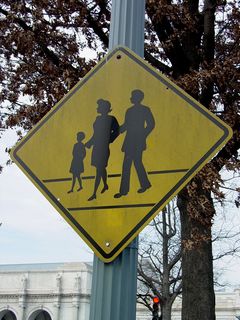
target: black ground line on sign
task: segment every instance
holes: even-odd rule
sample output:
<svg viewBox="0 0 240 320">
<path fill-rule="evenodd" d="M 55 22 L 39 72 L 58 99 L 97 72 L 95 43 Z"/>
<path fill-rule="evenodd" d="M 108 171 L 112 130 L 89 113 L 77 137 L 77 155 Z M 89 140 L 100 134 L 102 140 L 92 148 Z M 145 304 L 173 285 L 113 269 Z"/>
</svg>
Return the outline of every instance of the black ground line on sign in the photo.
<svg viewBox="0 0 240 320">
<path fill-rule="evenodd" d="M 111 209 L 115 209 L 130 208 L 148 207 L 152 207 L 156 204 L 154 203 L 147 203 L 145 204 L 132 204 L 120 205 L 102 206 L 83 207 L 69 208 L 67 209 L 70 211 L 75 211 L 92 210 Z"/>
<path fill-rule="evenodd" d="M 150 171 L 149 170 L 148 175 L 165 174 L 178 173 L 185 172 L 186 172 L 190 169 L 176 169 L 174 170 L 168 170 L 154 171 Z M 57 178 L 55 179 L 45 179 L 41 181 L 44 183 L 48 183 L 61 182 L 70 181 L 73 179 L 71 178 Z M 121 174 L 110 174 L 109 173 L 108 178 L 112 178 L 121 177 Z M 95 179 L 95 176 L 83 176 L 82 179 L 85 180 L 90 180 Z"/>
</svg>

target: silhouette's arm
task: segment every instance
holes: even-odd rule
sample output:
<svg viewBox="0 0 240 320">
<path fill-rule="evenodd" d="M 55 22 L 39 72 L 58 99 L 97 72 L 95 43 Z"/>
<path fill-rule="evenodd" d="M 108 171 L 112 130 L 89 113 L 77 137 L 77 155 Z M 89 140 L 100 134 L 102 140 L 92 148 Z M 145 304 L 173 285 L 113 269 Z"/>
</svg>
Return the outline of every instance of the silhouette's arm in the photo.
<svg viewBox="0 0 240 320">
<path fill-rule="evenodd" d="M 87 143 L 86 141 L 85 147 L 86 145 L 87 148 L 91 148 L 92 145 L 93 147 L 94 141 L 94 134 Z"/>
<path fill-rule="evenodd" d="M 119 133 L 122 133 L 126 131 L 126 124 L 125 123 L 119 127 Z"/>
<path fill-rule="evenodd" d="M 146 113 L 146 123 L 145 132 L 146 136 L 148 136 L 154 128 L 155 126 L 155 121 L 153 116 L 149 108 L 147 115 Z"/>
<path fill-rule="evenodd" d="M 76 152 L 76 146 L 74 145 L 72 152 L 72 156 L 74 157 Z"/>
<path fill-rule="evenodd" d="M 126 131 L 127 129 L 127 113 L 126 111 L 124 122 L 119 128 L 119 133 L 122 133 Z"/>
<path fill-rule="evenodd" d="M 114 117 L 112 120 L 111 127 L 110 142 L 111 143 L 118 137 L 120 129 L 117 119 Z"/>
<path fill-rule="evenodd" d="M 84 159 L 86 156 L 86 150 L 84 146 L 82 149 L 82 158 Z"/>
</svg>

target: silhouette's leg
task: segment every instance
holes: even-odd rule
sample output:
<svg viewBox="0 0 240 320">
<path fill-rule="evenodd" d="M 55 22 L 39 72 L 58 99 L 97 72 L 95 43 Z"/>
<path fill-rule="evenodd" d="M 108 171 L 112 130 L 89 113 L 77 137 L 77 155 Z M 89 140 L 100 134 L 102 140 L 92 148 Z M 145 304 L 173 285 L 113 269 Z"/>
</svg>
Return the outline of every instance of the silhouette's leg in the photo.
<svg viewBox="0 0 240 320">
<path fill-rule="evenodd" d="M 144 192 L 145 191 L 152 186 L 148 178 L 147 173 L 143 164 L 142 159 L 142 153 L 141 151 L 138 155 L 137 153 L 134 159 L 134 165 L 137 173 L 141 188 L 137 191 L 140 193 Z"/>
<path fill-rule="evenodd" d="M 114 196 L 115 198 L 119 198 L 123 195 L 126 195 L 129 191 L 130 178 L 130 174 L 132 162 L 132 157 L 131 157 L 125 153 L 125 155 L 122 168 L 122 175 L 121 180 L 120 189 L 119 193 L 115 194 Z"/>
<path fill-rule="evenodd" d="M 101 193 L 104 193 L 107 189 L 108 191 L 107 176 L 107 172 L 106 168 L 103 168 L 102 173 L 102 178 L 104 185 L 103 189 L 102 189 Z"/>
<path fill-rule="evenodd" d="M 96 176 L 94 190 L 94 194 L 96 194 L 98 188 L 102 177 L 102 169 L 101 171 L 98 167 L 96 171 Z"/>
<path fill-rule="evenodd" d="M 76 180 L 76 176 L 74 175 L 73 174 L 72 182 L 72 186 L 70 190 L 69 189 L 68 193 L 72 193 L 75 185 Z"/>
<path fill-rule="evenodd" d="M 99 171 L 99 168 L 96 168 L 96 175 L 94 187 L 94 191 L 92 195 L 88 200 L 89 201 L 94 200 L 92 199 L 96 199 L 96 193 L 102 177 L 101 172 L 101 168 Z"/>
<path fill-rule="evenodd" d="M 123 194 L 127 194 L 129 192 L 130 178 L 130 174 L 132 163 L 132 157 L 129 157 L 129 155 L 125 154 L 124 161 L 123 160 L 122 176 L 120 188 L 120 193 Z"/>
<path fill-rule="evenodd" d="M 82 185 L 82 181 L 80 175 L 77 177 L 79 183 L 79 187 L 77 191 L 79 191 L 83 188 Z"/>
</svg>

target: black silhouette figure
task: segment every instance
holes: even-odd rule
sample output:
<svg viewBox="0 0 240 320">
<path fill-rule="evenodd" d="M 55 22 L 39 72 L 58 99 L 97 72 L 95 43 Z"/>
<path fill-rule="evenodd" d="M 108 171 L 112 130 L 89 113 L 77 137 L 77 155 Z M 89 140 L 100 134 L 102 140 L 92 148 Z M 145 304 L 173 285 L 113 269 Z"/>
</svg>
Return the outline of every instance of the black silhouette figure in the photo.
<svg viewBox="0 0 240 320">
<path fill-rule="evenodd" d="M 107 170 L 108 160 L 110 155 L 109 144 L 115 140 L 119 134 L 119 125 L 117 120 L 115 117 L 108 114 L 111 110 L 111 105 L 109 101 L 101 99 L 97 100 L 97 111 L 100 115 L 96 119 L 93 125 L 93 135 L 89 141 L 84 145 L 88 148 L 93 147 L 91 161 L 91 165 L 96 167 L 96 175 L 93 194 L 88 200 L 89 201 L 96 199 L 96 194 L 100 183 L 102 178 L 104 186 L 101 193 L 103 193 L 108 190 L 107 177 Z"/>
<path fill-rule="evenodd" d="M 83 161 L 86 155 L 86 152 L 84 144 L 82 142 L 86 135 L 82 132 L 78 132 L 77 135 L 77 143 L 74 145 L 72 153 L 73 157 L 71 164 L 70 170 L 69 170 L 72 174 L 72 186 L 68 193 L 72 193 L 77 179 L 79 183 L 79 188 L 76 190 L 79 191 L 82 189 L 81 173 L 84 172 L 84 165 Z"/>
<path fill-rule="evenodd" d="M 135 168 L 137 173 L 140 184 L 140 188 L 137 193 L 142 193 L 151 187 L 151 185 L 144 167 L 142 160 L 143 151 L 146 150 L 146 140 L 148 136 L 155 127 L 155 122 L 152 114 L 150 108 L 141 104 L 144 97 L 144 93 L 140 90 L 133 90 L 131 94 L 130 102 L 134 104 L 126 111 L 124 124 L 120 128 L 120 133 L 127 132 L 123 143 L 122 150 L 125 154 L 122 169 L 122 174 L 120 188 L 120 192 L 114 195 L 115 198 L 119 198 L 122 196 L 127 195 L 129 191 L 130 179 L 130 175 L 132 163 L 134 163 Z"/>
</svg>

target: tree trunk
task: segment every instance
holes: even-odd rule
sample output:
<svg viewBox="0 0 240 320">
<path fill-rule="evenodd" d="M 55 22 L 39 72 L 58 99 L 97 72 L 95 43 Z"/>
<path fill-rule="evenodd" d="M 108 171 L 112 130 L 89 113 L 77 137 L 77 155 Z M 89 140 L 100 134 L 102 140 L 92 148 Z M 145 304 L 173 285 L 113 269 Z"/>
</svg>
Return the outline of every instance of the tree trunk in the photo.
<svg viewBox="0 0 240 320">
<path fill-rule="evenodd" d="M 169 239 L 167 231 L 167 223 L 166 219 L 167 211 L 165 207 L 162 212 L 163 226 L 163 231 L 162 229 L 163 237 L 162 255 L 163 261 L 163 266 L 162 287 L 162 293 L 163 299 L 161 309 L 162 315 L 162 319 L 169 320 L 171 320 L 171 305 L 169 302 L 169 285 L 170 287 L 169 280 L 169 275 L 170 277 L 169 270 L 168 258 L 169 252 Z"/>
<path fill-rule="evenodd" d="M 210 194 L 198 187 L 196 192 L 198 197 L 193 197 L 198 201 L 199 201 L 197 206 L 198 214 L 191 212 L 191 202 L 196 209 L 196 203 L 189 194 L 186 188 L 179 194 L 178 205 L 181 216 L 182 240 L 183 249 L 182 260 L 183 297 L 182 304 L 182 320 L 215 320 L 215 298 L 213 280 L 213 266 L 212 249 L 211 226 L 211 222 L 214 211 L 213 203 Z M 207 209 L 203 207 L 200 203 L 203 198 L 208 198 Z"/>
<path fill-rule="evenodd" d="M 171 320 L 171 312 L 172 304 L 170 303 L 164 303 L 161 308 L 162 320 Z"/>
</svg>

